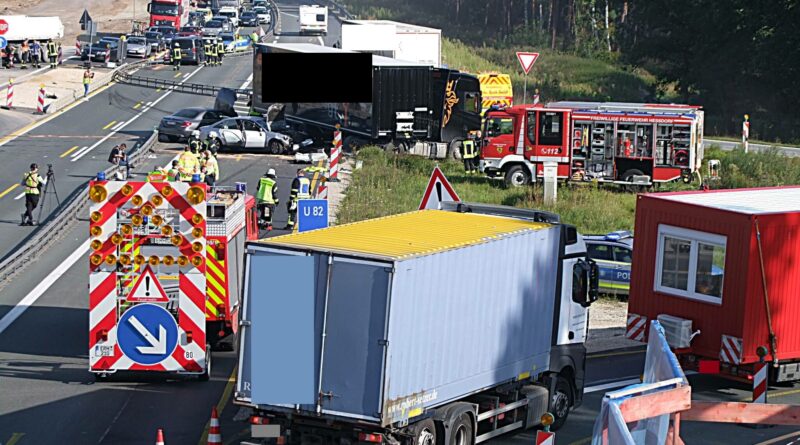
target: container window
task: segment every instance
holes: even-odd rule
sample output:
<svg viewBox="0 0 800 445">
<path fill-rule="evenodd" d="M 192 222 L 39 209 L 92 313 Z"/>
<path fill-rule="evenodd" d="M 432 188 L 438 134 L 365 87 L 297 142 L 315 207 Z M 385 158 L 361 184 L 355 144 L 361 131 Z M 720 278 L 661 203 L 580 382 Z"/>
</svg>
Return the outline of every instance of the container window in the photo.
<svg viewBox="0 0 800 445">
<path fill-rule="evenodd" d="M 726 237 L 714 234 L 660 224 L 659 229 L 655 290 L 664 293 L 721 305 L 726 253 Z"/>
</svg>

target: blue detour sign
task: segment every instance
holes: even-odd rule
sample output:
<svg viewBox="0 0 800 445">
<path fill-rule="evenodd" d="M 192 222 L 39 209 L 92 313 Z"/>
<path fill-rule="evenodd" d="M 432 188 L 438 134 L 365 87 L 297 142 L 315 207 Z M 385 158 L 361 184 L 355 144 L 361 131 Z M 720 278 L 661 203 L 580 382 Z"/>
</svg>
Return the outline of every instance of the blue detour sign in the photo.
<svg viewBox="0 0 800 445">
<path fill-rule="evenodd" d="M 319 200 L 309 200 L 299 200 L 297 213 L 298 223 L 298 232 L 302 232 L 317 229 L 328 227 L 328 201 L 323 199 Z"/>
<path fill-rule="evenodd" d="M 166 309 L 154 304 L 139 304 L 127 310 L 120 319 L 118 325 L 117 337 L 119 346 L 123 353 L 133 361 L 142 365 L 152 365 L 160 363 L 174 352 L 178 341 L 178 328 L 174 318 Z"/>
<path fill-rule="evenodd" d="M 8 43 L 6 39 L 6 38 L 0 36 L 0 49 L 5 49 Z"/>
</svg>

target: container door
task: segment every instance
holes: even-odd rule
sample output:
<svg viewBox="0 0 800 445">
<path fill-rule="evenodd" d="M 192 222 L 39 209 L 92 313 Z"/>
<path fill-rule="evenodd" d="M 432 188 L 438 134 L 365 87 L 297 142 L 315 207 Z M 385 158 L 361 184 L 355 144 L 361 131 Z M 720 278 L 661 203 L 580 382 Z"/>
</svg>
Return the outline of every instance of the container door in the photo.
<svg viewBox="0 0 800 445">
<path fill-rule="evenodd" d="M 324 346 L 320 398 L 323 410 L 351 417 L 366 418 L 378 418 L 380 410 L 388 286 L 390 281 L 390 268 L 382 264 L 336 258 L 334 262 L 328 294 L 325 342 Z"/>
</svg>

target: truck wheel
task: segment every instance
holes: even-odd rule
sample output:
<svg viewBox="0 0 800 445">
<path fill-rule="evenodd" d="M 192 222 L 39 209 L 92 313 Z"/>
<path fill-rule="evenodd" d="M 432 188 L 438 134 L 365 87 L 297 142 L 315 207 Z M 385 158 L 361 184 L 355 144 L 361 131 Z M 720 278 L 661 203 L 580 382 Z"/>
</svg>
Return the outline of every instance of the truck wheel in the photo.
<svg viewBox="0 0 800 445">
<path fill-rule="evenodd" d="M 551 396 L 550 407 L 550 411 L 555 418 L 555 420 L 551 427 L 551 430 L 555 431 L 562 427 L 566 421 L 569 413 L 570 408 L 573 404 L 572 389 L 570 383 L 564 378 L 558 375 L 557 379 L 555 391 Z"/>
<path fill-rule="evenodd" d="M 461 139 L 455 139 L 450 142 L 448 149 L 448 157 L 449 157 L 455 160 L 462 160 L 462 150 L 461 152 L 463 140 Z"/>
<path fill-rule="evenodd" d="M 514 165 L 507 170 L 505 174 L 505 181 L 506 185 L 516 187 L 527 185 L 531 183 L 531 179 L 530 174 L 527 169 L 520 165 Z"/>
<path fill-rule="evenodd" d="M 451 432 L 449 443 L 448 445 L 471 445 L 474 438 L 473 425 L 472 420 L 469 414 L 463 412 L 459 417 L 451 426 Z"/>
<path fill-rule="evenodd" d="M 429 418 L 418 422 L 411 427 L 411 432 L 413 439 L 412 445 L 436 445 L 437 442 L 436 437 L 436 430 L 434 421 Z"/>
<path fill-rule="evenodd" d="M 346 153 L 355 153 L 363 144 L 361 140 L 354 136 L 349 136 L 344 139 L 342 145 L 342 151 Z"/>
<path fill-rule="evenodd" d="M 621 178 L 622 181 L 628 182 L 632 182 L 633 178 L 633 176 L 640 176 L 644 174 L 641 170 L 635 169 L 631 169 L 624 172 Z"/>
<path fill-rule="evenodd" d="M 198 376 L 199 381 L 207 381 L 210 379 L 210 375 L 212 371 L 212 356 L 211 345 L 207 343 L 206 350 L 206 365 L 203 373 Z"/>
</svg>

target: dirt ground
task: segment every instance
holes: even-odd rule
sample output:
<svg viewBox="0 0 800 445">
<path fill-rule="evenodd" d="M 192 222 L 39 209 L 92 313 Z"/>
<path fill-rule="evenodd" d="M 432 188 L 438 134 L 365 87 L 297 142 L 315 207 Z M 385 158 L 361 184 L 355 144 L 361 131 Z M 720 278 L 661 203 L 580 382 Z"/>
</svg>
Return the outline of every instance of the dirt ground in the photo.
<svg viewBox="0 0 800 445">
<path fill-rule="evenodd" d="M 644 344 L 625 338 L 627 315 L 627 302 L 617 300 L 609 298 L 601 298 L 590 307 L 589 335 L 586 344 L 588 352 L 592 352 L 636 346 L 640 346 Z"/>
<path fill-rule="evenodd" d="M 98 23 L 98 32 L 129 32 L 131 28 L 131 22 L 134 18 L 138 20 L 147 20 L 149 16 L 146 9 L 149 0 L 4 0 L 0 0 L 0 15 L 9 15 L 16 14 L 38 16 L 46 16 L 59 15 L 65 28 L 64 42 L 71 43 L 81 32 L 79 22 L 84 9 L 88 11 L 93 20 Z"/>
</svg>

